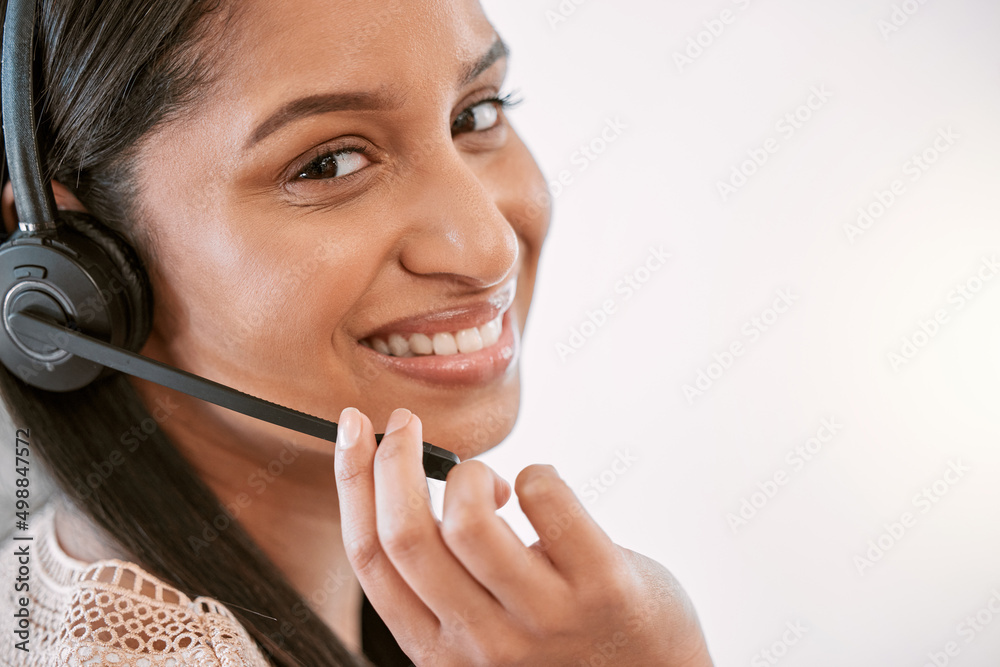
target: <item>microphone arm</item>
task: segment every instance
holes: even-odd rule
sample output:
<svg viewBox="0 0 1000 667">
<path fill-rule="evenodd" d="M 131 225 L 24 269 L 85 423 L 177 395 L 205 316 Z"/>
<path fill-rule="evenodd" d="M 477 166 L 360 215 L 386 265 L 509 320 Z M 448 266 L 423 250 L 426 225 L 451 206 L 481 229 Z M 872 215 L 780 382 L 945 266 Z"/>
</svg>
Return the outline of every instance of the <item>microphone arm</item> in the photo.
<svg viewBox="0 0 1000 667">
<path fill-rule="evenodd" d="M 24 311 L 11 313 L 8 319 L 9 326 L 20 336 L 51 344 L 69 353 L 90 361 L 263 421 L 332 442 L 337 442 L 337 424 L 251 395 L 112 345 L 62 325 L 46 317 Z M 444 480 L 449 470 L 460 461 L 452 452 L 423 442 L 423 467 L 428 478 Z M 375 434 L 376 443 L 380 443 L 384 434 Z"/>
</svg>

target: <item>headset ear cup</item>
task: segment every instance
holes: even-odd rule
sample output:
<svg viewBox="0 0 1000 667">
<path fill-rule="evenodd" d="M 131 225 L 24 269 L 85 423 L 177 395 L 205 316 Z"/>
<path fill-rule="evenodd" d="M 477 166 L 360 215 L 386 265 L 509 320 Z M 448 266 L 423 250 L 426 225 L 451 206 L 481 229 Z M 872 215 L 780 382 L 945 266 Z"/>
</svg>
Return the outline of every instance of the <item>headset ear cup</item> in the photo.
<svg viewBox="0 0 1000 667">
<path fill-rule="evenodd" d="M 85 236 L 97 245 L 107 256 L 112 263 L 114 275 L 113 279 L 120 281 L 127 305 L 129 329 L 125 337 L 124 348 L 137 352 L 145 342 L 151 330 L 153 309 L 151 285 L 146 271 L 136 251 L 118 234 L 108 228 L 92 215 L 83 212 L 61 210 L 58 214 L 60 222 Z"/>
</svg>

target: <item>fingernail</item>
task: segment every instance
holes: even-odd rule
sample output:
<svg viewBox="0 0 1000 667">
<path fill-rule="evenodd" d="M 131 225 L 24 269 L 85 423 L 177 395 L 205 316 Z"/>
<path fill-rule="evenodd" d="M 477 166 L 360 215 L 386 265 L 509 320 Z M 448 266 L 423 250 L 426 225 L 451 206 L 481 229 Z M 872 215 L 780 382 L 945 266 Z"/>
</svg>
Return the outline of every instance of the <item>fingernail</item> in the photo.
<svg viewBox="0 0 1000 667">
<path fill-rule="evenodd" d="M 397 408 L 391 415 L 386 426 L 385 436 L 404 427 L 408 424 L 412 413 L 408 410 L 404 408 Z"/>
<path fill-rule="evenodd" d="M 360 437 L 361 425 L 360 415 L 356 408 L 350 407 L 344 409 L 341 414 L 337 434 L 337 445 L 342 449 L 346 449 L 356 444 Z"/>
</svg>

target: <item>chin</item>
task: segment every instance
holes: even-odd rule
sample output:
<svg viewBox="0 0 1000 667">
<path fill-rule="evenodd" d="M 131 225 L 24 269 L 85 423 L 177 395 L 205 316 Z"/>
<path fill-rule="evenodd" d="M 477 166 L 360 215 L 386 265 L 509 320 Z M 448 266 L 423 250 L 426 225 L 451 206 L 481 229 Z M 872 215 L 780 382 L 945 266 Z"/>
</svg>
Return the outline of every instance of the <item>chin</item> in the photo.
<svg viewBox="0 0 1000 667">
<path fill-rule="evenodd" d="M 493 393 L 470 405 L 466 405 L 459 409 L 449 407 L 442 411 L 432 411 L 422 414 L 415 407 L 413 411 L 422 420 L 424 441 L 453 452 L 463 461 L 479 455 L 500 444 L 512 431 L 517 419 L 520 401 L 520 391 L 519 374 L 515 371 L 508 385 L 501 391 Z"/>
</svg>

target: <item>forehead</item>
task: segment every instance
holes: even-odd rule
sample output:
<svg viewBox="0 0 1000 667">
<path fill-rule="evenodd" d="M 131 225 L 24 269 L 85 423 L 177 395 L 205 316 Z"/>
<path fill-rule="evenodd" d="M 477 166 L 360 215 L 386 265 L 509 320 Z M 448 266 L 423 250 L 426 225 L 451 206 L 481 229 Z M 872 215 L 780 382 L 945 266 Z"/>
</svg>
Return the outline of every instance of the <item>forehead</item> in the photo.
<svg viewBox="0 0 1000 667">
<path fill-rule="evenodd" d="M 391 85 L 405 91 L 414 88 L 429 90 L 436 83 L 455 85 L 464 66 L 480 57 L 493 41 L 495 33 L 476 0 L 240 0 L 235 19 L 228 24 L 217 55 L 214 82 L 225 101 L 252 101 L 252 107 L 246 110 L 248 124 L 261 110 L 272 108 L 293 97 L 337 91 L 375 91 Z"/>
</svg>

